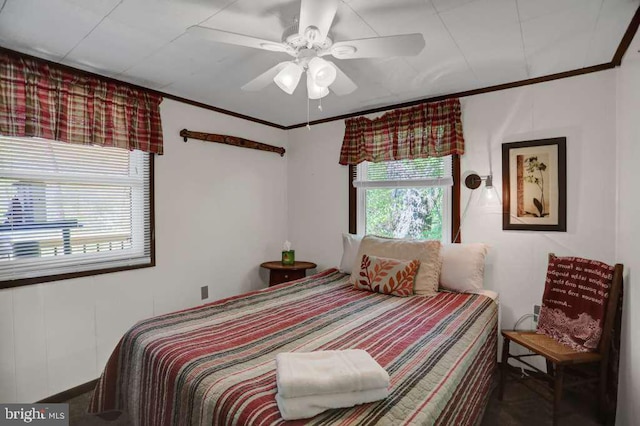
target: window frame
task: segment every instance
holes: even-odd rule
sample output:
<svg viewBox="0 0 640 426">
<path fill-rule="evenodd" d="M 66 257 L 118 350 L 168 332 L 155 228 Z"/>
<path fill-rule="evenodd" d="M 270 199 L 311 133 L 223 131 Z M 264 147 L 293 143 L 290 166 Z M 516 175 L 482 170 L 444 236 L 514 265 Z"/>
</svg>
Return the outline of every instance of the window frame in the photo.
<svg viewBox="0 0 640 426">
<path fill-rule="evenodd" d="M 153 153 L 144 153 L 149 155 L 149 220 L 150 242 L 150 262 L 132 265 L 130 265 L 102 268 L 83 271 L 57 274 L 0 281 L 0 290 L 4 289 L 56 281 L 104 274 L 123 271 L 152 267 L 156 266 L 155 233 L 155 168 L 154 164 L 155 156 Z"/>
<path fill-rule="evenodd" d="M 451 188 L 451 198 L 450 215 L 451 233 L 450 240 L 454 243 L 461 243 L 461 234 L 457 231 L 460 227 L 460 157 L 456 154 L 452 154 L 452 177 L 454 182 Z M 358 198 L 365 198 L 358 196 L 358 190 L 353 185 L 353 181 L 356 176 L 357 165 L 349 165 L 348 178 L 349 210 L 349 233 L 354 234 L 358 233 L 358 224 L 359 214 L 358 207 L 361 200 Z"/>
</svg>

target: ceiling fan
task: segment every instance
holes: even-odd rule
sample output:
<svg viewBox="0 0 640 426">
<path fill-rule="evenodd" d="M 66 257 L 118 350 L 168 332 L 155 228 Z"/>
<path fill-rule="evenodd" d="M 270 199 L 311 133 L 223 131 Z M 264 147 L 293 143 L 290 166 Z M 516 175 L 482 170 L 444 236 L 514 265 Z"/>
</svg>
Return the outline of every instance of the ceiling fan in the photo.
<svg viewBox="0 0 640 426">
<path fill-rule="evenodd" d="M 282 62 L 269 69 L 245 85 L 240 89 L 247 91 L 261 90 L 273 81 L 286 93 L 293 94 L 300 81 L 302 74 L 306 71 L 308 99 L 319 99 L 329 94 L 329 89 L 337 95 L 345 95 L 353 92 L 358 86 L 332 62 L 323 58 L 327 56 L 332 56 L 337 59 L 373 58 L 399 56 L 412 56 L 418 54 L 425 45 L 424 36 L 419 33 L 341 41 L 334 42 L 329 36 L 329 31 L 337 11 L 339 0 L 301 0 L 299 21 L 284 32 L 280 42 L 272 41 L 196 25 L 186 29 L 189 34 L 217 42 L 289 54 L 295 59 Z"/>
</svg>

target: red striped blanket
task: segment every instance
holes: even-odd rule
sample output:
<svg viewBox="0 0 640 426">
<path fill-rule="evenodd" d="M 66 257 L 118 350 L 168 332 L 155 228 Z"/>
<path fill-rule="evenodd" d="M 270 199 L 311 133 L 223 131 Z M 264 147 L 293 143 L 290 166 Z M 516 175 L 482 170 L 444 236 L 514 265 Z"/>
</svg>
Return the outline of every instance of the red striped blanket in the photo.
<svg viewBox="0 0 640 426">
<path fill-rule="evenodd" d="M 308 278 L 202 306 L 141 321 L 129 330 L 117 345 L 96 387 L 89 410 L 94 413 L 116 410 L 124 411 L 133 425 L 274 425 L 282 423 L 276 403 L 275 355 L 280 352 L 358 348 L 366 350 L 390 375 L 390 396 L 385 400 L 348 409 L 330 410 L 306 421 L 290 422 L 297 424 L 385 425 L 424 424 L 470 425 L 477 423 L 486 403 L 496 362 L 497 306 L 485 296 L 467 294 L 441 293 L 433 297 L 397 297 L 357 290 L 348 284 L 348 276 L 332 269 Z"/>
</svg>

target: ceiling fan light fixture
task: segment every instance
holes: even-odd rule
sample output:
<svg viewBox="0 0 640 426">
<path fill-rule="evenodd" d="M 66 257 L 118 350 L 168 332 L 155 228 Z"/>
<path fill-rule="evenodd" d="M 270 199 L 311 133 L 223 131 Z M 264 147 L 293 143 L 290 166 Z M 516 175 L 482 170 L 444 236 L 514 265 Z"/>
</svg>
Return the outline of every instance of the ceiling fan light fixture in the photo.
<svg viewBox="0 0 640 426">
<path fill-rule="evenodd" d="M 309 61 L 308 68 L 308 74 L 310 74 L 314 82 L 317 86 L 326 88 L 334 82 L 337 76 L 337 72 L 334 66 L 329 62 L 319 57 L 315 57 Z"/>
<path fill-rule="evenodd" d="M 319 86 L 313 79 L 310 73 L 307 73 L 307 83 L 308 99 L 319 99 L 324 97 L 329 94 L 329 89 L 326 87 Z"/>
<path fill-rule="evenodd" d="M 303 68 L 298 64 L 294 62 L 290 62 L 275 76 L 273 80 L 279 88 L 285 92 L 290 95 L 294 92 L 300 80 L 303 70 Z"/>
</svg>

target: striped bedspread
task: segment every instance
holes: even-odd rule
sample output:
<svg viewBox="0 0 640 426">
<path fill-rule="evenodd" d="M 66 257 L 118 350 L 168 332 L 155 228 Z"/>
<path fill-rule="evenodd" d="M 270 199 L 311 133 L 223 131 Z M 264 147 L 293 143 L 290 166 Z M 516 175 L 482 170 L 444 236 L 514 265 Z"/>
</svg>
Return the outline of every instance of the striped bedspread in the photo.
<svg viewBox="0 0 640 426">
<path fill-rule="evenodd" d="M 386 400 L 347 409 L 331 410 L 305 421 L 289 422 L 297 424 L 383 425 L 422 424 L 472 425 L 477 423 L 486 403 L 496 362 L 497 306 L 491 299 L 480 295 L 443 293 L 431 298 L 418 296 L 403 298 L 356 290 L 348 284 L 348 276 L 331 269 L 308 278 L 187 310 L 152 318 L 138 323 L 127 332 L 115 349 L 98 383 L 89 408 L 90 413 L 122 410 L 133 425 L 274 425 L 283 423 L 276 404 L 275 355 L 280 352 L 358 348 L 366 350 L 391 375 L 390 395 Z"/>
</svg>

